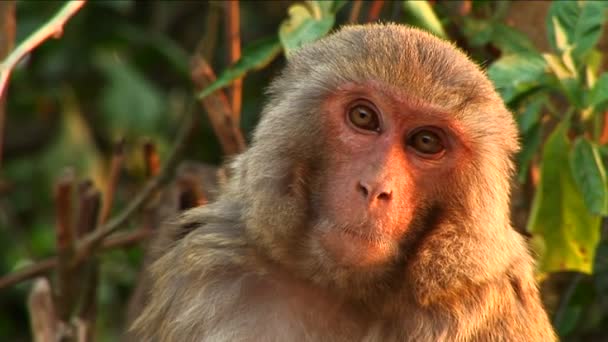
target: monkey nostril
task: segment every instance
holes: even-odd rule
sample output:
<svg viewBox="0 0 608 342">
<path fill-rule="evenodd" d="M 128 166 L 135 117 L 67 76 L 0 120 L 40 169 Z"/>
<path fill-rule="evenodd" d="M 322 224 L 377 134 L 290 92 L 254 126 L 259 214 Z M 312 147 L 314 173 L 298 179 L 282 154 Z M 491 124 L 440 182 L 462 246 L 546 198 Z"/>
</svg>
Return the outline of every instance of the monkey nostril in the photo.
<svg viewBox="0 0 608 342">
<path fill-rule="evenodd" d="M 392 196 L 392 193 L 390 192 L 382 192 L 376 197 L 380 200 L 390 200 Z"/>
<path fill-rule="evenodd" d="M 365 198 L 367 198 L 369 194 L 369 191 L 366 185 L 365 185 L 360 182 L 359 182 L 357 186 L 357 189 L 363 194 Z"/>
</svg>

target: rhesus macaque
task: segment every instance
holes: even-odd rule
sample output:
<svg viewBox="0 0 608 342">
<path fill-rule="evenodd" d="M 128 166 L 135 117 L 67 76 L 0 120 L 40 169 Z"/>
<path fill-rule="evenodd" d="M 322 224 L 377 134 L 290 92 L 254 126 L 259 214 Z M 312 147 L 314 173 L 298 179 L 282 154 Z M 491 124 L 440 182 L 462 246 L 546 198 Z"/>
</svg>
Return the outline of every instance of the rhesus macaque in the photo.
<svg viewBox="0 0 608 342">
<path fill-rule="evenodd" d="M 550 341 L 556 338 L 541 303 L 533 274 L 533 260 L 523 239 L 509 224 L 510 177 L 514 167 L 511 158 L 518 149 L 517 133 L 513 118 L 482 71 L 453 45 L 415 29 L 393 24 L 346 27 L 326 38 L 303 47 L 291 56 L 285 71 L 270 85 L 270 97 L 249 149 L 231 163 L 233 175 L 215 203 L 185 212 L 171 228 L 176 240 L 151 267 L 151 298 L 132 328 L 142 341 Z"/>
</svg>

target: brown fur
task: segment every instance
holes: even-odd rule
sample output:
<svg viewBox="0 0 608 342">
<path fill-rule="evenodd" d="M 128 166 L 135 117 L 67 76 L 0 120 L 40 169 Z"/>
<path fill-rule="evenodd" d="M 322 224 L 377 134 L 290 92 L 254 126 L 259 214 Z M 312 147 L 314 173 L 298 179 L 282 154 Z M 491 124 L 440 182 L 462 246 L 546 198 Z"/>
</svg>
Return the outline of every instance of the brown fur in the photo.
<svg viewBox="0 0 608 342">
<path fill-rule="evenodd" d="M 533 275 L 533 261 L 523 239 L 509 226 L 509 181 L 513 168 L 511 157 L 518 150 L 517 134 L 513 119 L 481 70 L 453 46 L 421 31 L 397 25 L 348 26 L 335 34 L 300 49 L 290 60 L 285 72 L 271 85 L 269 101 L 250 148 L 232 163 L 234 175 L 216 202 L 187 212 L 172 226 L 177 229 L 193 230 L 167 250 L 150 269 L 152 284 L 151 299 L 132 329 L 145 341 L 552 341 L 556 337 L 541 305 Z M 406 183 L 412 193 L 420 194 L 409 210 L 413 211 L 399 249 L 389 261 L 363 269 L 345 267 L 333 262 L 311 238 L 311 217 L 319 214 L 318 204 L 335 195 L 327 191 L 337 180 L 326 174 L 332 147 L 332 130 L 323 125 L 331 97 L 339 98 L 353 85 L 380 90 L 419 109 L 429 105 L 445 109 L 457 127 L 464 151 L 440 178 Z M 416 120 L 425 121 L 424 110 Z"/>
</svg>

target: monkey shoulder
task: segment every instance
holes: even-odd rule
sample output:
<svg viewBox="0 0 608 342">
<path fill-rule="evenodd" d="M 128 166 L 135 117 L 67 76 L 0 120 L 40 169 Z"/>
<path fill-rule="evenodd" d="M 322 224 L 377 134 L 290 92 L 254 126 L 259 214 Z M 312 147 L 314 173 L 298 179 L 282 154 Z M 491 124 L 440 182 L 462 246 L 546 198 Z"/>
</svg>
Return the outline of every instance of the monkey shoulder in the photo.
<svg viewBox="0 0 608 342">
<path fill-rule="evenodd" d="M 490 301 L 488 305 L 493 308 L 490 312 L 485 323 L 481 324 L 479 329 L 472 339 L 474 341 L 513 341 L 518 340 L 535 342 L 556 341 L 557 339 L 547 314 L 543 307 L 538 288 L 534 278 L 534 262 L 530 254 L 526 253 L 513 260 L 505 276 L 489 290 L 495 293 L 487 297 Z"/>
</svg>

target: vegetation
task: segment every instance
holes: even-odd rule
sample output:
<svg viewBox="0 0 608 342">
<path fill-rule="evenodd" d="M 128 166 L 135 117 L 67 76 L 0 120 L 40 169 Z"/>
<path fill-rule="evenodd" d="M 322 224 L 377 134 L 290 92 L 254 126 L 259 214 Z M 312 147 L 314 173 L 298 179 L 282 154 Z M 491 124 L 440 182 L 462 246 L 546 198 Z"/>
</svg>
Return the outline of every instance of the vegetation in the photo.
<svg viewBox="0 0 608 342">
<path fill-rule="evenodd" d="M 527 236 L 538 257 L 538 276 L 542 283 L 543 296 L 557 331 L 564 340 L 608 339 L 608 128 L 608 1 L 492 2 L 479 0 L 393 1 L 143 2 L 119 0 L 82 3 L 10 1 L 0 5 L 0 147 L 0 336 L 9 341 L 31 340 L 31 322 L 49 321 L 49 317 L 65 322 L 94 324 L 95 329 L 85 328 L 85 339 L 116 340 L 124 326 L 127 305 L 143 261 L 145 242 L 160 222 L 159 213 L 165 209 L 160 198 L 175 186 L 184 194 L 193 190 L 175 171 L 180 161 L 191 160 L 215 166 L 244 148 L 264 103 L 264 88 L 295 50 L 345 24 L 383 20 L 415 25 L 457 44 L 484 67 L 517 120 L 522 135 L 513 205 L 513 226 Z M 35 277 L 51 276 L 55 313 L 46 316 L 39 314 L 47 304 L 27 299 Z M 206 199 L 194 191 L 198 204 Z M 522 19 L 524 11 L 536 14 Z"/>
</svg>

